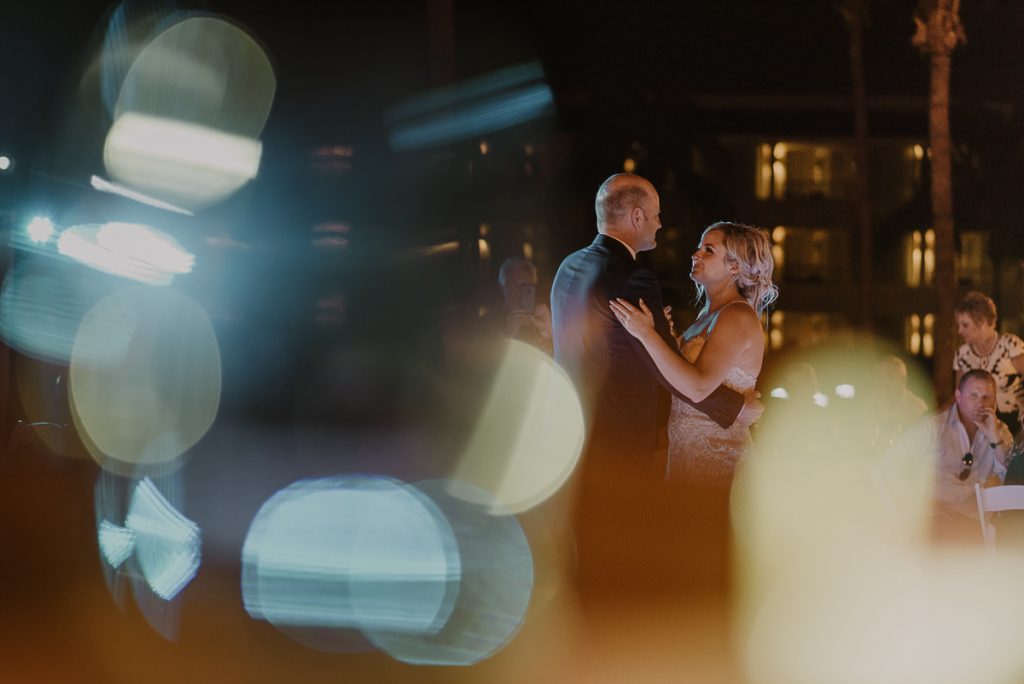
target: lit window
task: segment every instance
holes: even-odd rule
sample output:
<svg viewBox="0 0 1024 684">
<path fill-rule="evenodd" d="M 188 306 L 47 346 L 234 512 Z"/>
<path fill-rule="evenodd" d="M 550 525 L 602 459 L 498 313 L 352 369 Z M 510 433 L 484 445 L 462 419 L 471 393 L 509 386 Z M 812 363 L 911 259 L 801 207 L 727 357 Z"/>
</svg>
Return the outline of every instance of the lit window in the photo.
<svg viewBox="0 0 1024 684">
<path fill-rule="evenodd" d="M 480 155 L 487 155 L 489 151 L 489 144 L 485 141 L 481 141 L 479 144 Z"/>
<path fill-rule="evenodd" d="M 924 235 L 924 253 L 923 257 L 924 275 L 924 284 L 930 285 L 934 282 L 935 260 L 935 233 L 933 229 L 928 229 Z"/>
<path fill-rule="evenodd" d="M 924 316 L 924 333 L 922 337 L 922 349 L 923 353 L 926 358 L 932 358 L 934 351 L 934 324 L 935 318 L 934 314 L 929 313 Z"/>
<path fill-rule="evenodd" d="M 763 144 L 759 146 L 757 154 L 757 175 L 755 181 L 755 195 L 757 199 L 766 200 L 771 197 L 772 179 L 772 160 L 773 158 L 771 145 Z"/>
<path fill-rule="evenodd" d="M 933 313 L 928 313 L 923 316 L 914 313 L 906 319 L 905 329 L 906 345 L 909 352 L 913 355 L 922 355 L 927 358 L 931 358 L 934 353 L 934 333 L 935 317 Z"/>
<path fill-rule="evenodd" d="M 771 349 L 778 350 L 782 348 L 784 341 L 784 333 L 783 329 L 784 321 L 784 312 L 780 311 L 776 311 L 771 313 L 770 322 L 770 329 L 769 336 Z"/>
<path fill-rule="evenodd" d="M 786 166 L 784 162 L 778 160 L 772 163 L 773 181 L 773 197 L 776 199 L 782 199 L 785 197 L 786 185 Z"/>
<path fill-rule="evenodd" d="M 989 242 L 987 233 L 974 231 L 960 231 L 960 248 L 956 260 L 956 269 L 959 281 L 977 289 L 986 290 L 991 289 L 991 280 L 993 269 L 989 256 Z"/>
<path fill-rule="evenodd" d="M 935 230 L 929 229 L 925 231 L 914 231 L 904 239 L 904 267 L 906 284 L 910 287 L 917 287 L 930 285 L 934 282 L 935 262 Z"/>
<path fill-rule="evenodd" d="M 482 261 L 490 259 L 490 248 L 486 239 L 480 238 L 478 242 L 479 251 L 480 257 Z"/>
<path fill-rule="evenodd" d="M 772 247 L 772 253 L 774 264 L 775 277 L 780 281 L 783 277 L 783 269 L 785 261 L 785 247 L 786 229 L 782 226 L 777 226 L 772 233 L 773 246 Z"/>
</svg>

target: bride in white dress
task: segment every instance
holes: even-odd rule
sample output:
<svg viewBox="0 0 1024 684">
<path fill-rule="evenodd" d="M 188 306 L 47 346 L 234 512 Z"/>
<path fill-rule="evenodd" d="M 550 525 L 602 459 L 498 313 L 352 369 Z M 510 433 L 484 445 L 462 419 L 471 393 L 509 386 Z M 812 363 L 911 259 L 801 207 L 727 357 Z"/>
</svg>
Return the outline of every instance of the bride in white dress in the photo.
<svg viewBox="0 0 1024 684">
<path fill-rule="evenodd" d="M 621 298 L 609 303 L 613 312 L 627 330 L 641 341 L 665 378 L 682 393 L 696 401 L 702 400 L 722 383 L 742 393 L 754 389 L 763 360 L 764 336 L 760 319 L 763 312 L 777 297 L 778 289 L 772 282 L 773 263 L 770 239 L 765 231 L 741 224 L 720 222 L 706 228 L 692 260 L 691 275 L 703 306 L 697 319 L 684 334 L 681 348 L 682 358 L 664 342 L 654 329 L 653 314 L 641 299 L 638 307 Z M 684 481 L 710 486 L 729 486 L 736 467 L 751 445 L 748 427 L 735 424 L 725 430 L 698 410 L 673 397 L 669 427 L 669 447 L 666 476 L 669 482 Z"/>
</svg>

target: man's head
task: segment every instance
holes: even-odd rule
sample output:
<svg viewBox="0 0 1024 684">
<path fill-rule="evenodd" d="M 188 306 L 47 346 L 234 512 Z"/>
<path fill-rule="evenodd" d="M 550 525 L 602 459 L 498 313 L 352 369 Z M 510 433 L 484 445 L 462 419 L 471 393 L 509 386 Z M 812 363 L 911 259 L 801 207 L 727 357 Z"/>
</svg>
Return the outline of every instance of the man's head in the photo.
<svg viewBox="0 0 1024 684">
<path fill-rule="evenodd" d="M 874 382 L 876 391 L 879 397 L 893 401 L 903 396 L 907 389 L 908 373 L 905 363 L 898 356 L 888 355 L 879 360 L 875 366 Z"/>
<path fill-rule="evenodd" d="M 660 215 L 660 199 L 653 185 L 642 177 L 627 173 L 611 175 L 600 187 L 595 198 L 595 208 L 598 232 L 617 238 L 637 252 L 651 250 L 656 246 L 656 231 L 661 228 Z"/>
<path fill-rule="evenodd" d="M 968 420 L 976 424 L 983 422 L 986 415 L 994 413 L 996 402 L 996 384 L 994 378 L 986 371 L 979 369 L 973 369 L 964 373 L 955 392 L 955 400 L 962 420 Z"/>
<path fill-rule="evenodd" d="M 503 262 L 499 269 L 498 279 L 508 310 L 527 310 L 533 312 L 537 281 L 537 272 L 532 262 L 523 257 L 511 257 Z"/>
</svg>

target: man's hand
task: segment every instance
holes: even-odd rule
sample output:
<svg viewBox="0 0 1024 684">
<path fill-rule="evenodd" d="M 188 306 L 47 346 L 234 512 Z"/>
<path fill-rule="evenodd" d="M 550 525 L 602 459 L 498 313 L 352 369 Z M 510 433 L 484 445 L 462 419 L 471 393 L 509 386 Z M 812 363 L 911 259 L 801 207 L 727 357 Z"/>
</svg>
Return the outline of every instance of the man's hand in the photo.
<svg viewBox="0 0 1024 684">
<path fill-rule="evenodd" d="M 745 401 L 743 406 L 735 421 L 736 424 L 742 425 L 748 427 L 760 419 L 765 409 L 764 404 L 759 400 L 762 393 L 754 390 L 745 395 Z"/>
<path fill-rule="evenodd" d="M 533 325 L 531 314 L 525 311 L 511 311 L 506 317 L 505 335 L 513 338 L 519 335 L 521 328 Z"/>
<path fill-rule="evenodd" d="M 982 407 L 979 411 L 979 416 L 981 420 L 977 423 L 977 427 L 982 431 L 990 443 L 997 443 L 1001 442 L 997 426 L 994 408 Z"/>
</svg>

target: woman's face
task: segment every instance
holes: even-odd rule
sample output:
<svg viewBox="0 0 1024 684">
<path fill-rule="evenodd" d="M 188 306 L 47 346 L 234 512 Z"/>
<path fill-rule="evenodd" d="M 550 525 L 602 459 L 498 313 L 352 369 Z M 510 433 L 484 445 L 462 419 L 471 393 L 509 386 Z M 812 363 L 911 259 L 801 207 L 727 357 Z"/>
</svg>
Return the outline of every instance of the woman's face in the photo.
<svg viewBox="0 0 1024 684">
<path fill-rule="evenodd" d="M 691 278 L 705 286 L 726 279 L 731 279 L 738 270 L 736 265 L 728 263 L 725 256 L 722 232 L 717 230 L 712 230 L 706 234 L 691 258 Z"/>
<path fill-rule="evenodd" d="M 955 315 L 958 333 L 964 341 L 969 344 L 974 344 L 990 340 L 994 331 L 994 325 L 984 319 L 977 323 L 968 313 L 958 313 Z"/>
</svg>

